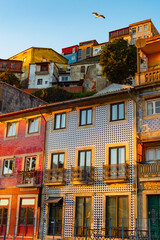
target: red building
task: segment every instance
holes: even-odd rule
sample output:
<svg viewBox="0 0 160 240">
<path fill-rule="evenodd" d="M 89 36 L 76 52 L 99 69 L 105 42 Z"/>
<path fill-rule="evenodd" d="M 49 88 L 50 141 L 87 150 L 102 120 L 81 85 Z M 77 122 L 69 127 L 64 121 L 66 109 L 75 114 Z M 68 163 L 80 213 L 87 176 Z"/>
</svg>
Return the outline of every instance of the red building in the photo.
<svg viewBox="0 0 160 240">
<path fill-rule="evenodd" d="M 45 126 L 45 118 L 40 114 L 38 106 L 37 108 L 24 110 L 17 112 L 0 115 L 0 169 L 1 173 L 0 178 L 0 237 L 6 235 L 6 239 L 12 239 L 14 235 L 16 239 L 27 239 L 34 236 L 34 239 L 38 238 L 40 213 L 41 192 L 43 157 L 44 146 Z"/>
<path fill-rule="evenodd" d="M 0 75 L 3 71 L 4 72 L 8 70 L 14 73 L 19 79 L 21 78 L 22 70 L 22 61 L 12 60 L 4 59 L 0 59 Z"/>
<path fill-rule="evenodd" d="M 67 48 L 62 48 L 62 54 L 66 55 L 74 53 L 78 51 L 78 45 L 73 45 L 75 46 L 65 47 Z"/>
</svg>

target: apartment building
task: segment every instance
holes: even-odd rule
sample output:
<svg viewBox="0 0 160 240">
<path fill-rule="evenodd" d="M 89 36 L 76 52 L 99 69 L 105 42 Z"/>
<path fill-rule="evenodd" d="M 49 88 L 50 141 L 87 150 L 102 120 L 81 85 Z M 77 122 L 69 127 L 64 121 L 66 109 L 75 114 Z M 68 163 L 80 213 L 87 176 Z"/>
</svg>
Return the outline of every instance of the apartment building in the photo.
<svg viewBox="0 0 160 240">
<path fill-rule="evenodd" d="M 14 74 L 15 74 L 15 76 L 19 79 L 21 79 L 22 71 L 22 61 L 11 60 L 5 59 L 0 59 L 0 74 L 7 71 L 8 70 Z"/>
</svg>

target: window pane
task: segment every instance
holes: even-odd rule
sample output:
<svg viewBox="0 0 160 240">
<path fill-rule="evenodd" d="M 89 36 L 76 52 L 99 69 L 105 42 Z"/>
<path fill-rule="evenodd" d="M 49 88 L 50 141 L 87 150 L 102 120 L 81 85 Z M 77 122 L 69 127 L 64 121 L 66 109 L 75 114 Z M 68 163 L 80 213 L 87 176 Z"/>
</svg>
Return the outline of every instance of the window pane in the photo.
<svg viewBox="0 0 160 240">
<path fill-rule="evenodd" d="M 28 208 L 28 214 L 27 221 L 27 225 L 33 225 L 34 215 L 34 208 Z"/>
<path fill-rule="evenodd" d="M 160 149 L 156 149 L 156 160 L 160 160 Z"/>
<path fill-rule="evenodd" d="M 64 166 L 64 153 L 60 154 L 59 155 L 59 161 L 58 168 L 63 168 Z"/>
<path fill-rule="evenodd" d="M 20 224 L 23 225 L 24 223 L 26 211 L 26 208 L 21 208 L 20 211 Z"/>
<path fill-rule="evenodd" d="M 122 226 L 122 219 L 124 219 L 124 227 L 128 227 L 128 214 L 127 201 L 127 197 L 118 197 L 118 218 L 119 216 L 118 223 L 118 224 L 121 228 Z"/>
<path fill-rule="evenodd" d="M 78 197 L 76 199 L 76 227 L 77 225 L 76 234 L 79 235 L 83 235 L 83 221 L 84 217 L 83 213 L 84 215 L 83 206 L 84 202 L 84 198 Z"/>
<path fill-rule="evenodd" d="M 61 117 L 61 128 L 65 128 L 66 118 L 66 114 L 62 114 Z"/>
<path fill-rule="evenodd" d="M 53 154 L 52 157 L 51 168 L 54 169 L 58 167 L 58 154 Z"/>
<path fill-rule="evenodd" d="M 7 224 L 7 217 L 8 209 L 6 208 L 4 208 L 3 222 L 3 224 Z"/>
<path fill-rule="evenodd" d="M 86 203 L 85 210 L 85 218 L 87 221 L 87 228 L 91 227 L 90 226 L 91 220 L 91 198 L 90 197 L 86 197 L 85 200 L 85 205 Z M 86 220 L 85 222 L 85 227 L 86 225 Z"/>
<path fill-rule="evenodd" d="M 34 131 L 34 120 L 29 120 L 29 133 L 35 132 Z"/>
<path fill-rule="evenodd" d="M 13 160 L 9 160 L 9 164 L 8 173 L 11 174 L 13 169 Z"/>
<path fill-rule="evenodd" d="M 25 166 L 25 170 L 28 171 L 30 171 L 30 158 L 26 158 Z"/>
<path fill-rule="evenodd" d="M 160 101 L 156 101 L 155 104 L 155 113 L 160 113 Z"/>
<path fill-rule="evenodd" d="M 0 223 L 1 225 L 2 217 L 2 208 L 0 208 Z"/>
<path fill-rule="evenodd" d="M 86 166 L 91 166 L 91 151 L 87 151 L 86 154 Z"/>
<path fill-rule="evenodd" d="M 87 124 L 92 124 L 92 109 L 89 109 L 87 112 Z"/>
<path fill-rule="evenodd" d="M 55 129 L 59 129 L 60 127 L 60 114 L 58 114 L 56 115 L 55 124 Z"/>
<path fill-rule="evenodd" d="M 36 157 L 32 157 L 31 169 L 29 170 L 35 170 L 36 166 Z"/>
<path fill-rule="evenodd" d="M 155 153 L 154 149 L 150 149 L 146 150 L 146 159 L 147 161 L 151 161 L 155 160 Z"/>
<path fill-rule="evenodd" d="M 38 119 L 34 119 L 34 132 L 38 132 Z"/>
<path fill-rule="evenodd" d="M 118 149 L 119 153 L 118 155 L 119 155 L 118 159 L 119 157 L 118 161 L 118 164 L 124 164 L 125 162 L 125 148 L 123 147 Z"/>
<path fill-rule="evenodd" d="M 147 115 L 152 115 L 153 113 L 153 102 L 147 102 Z"/>
<path fill-rule="evenodd" d="M 117 120 L 118 116 L 117 115 L 117 105 L 112 105 L 111 108 L 112 108 L 111 113 L 112 113 L 111 118 L 111 120 Z"/>
<path fill-rule="evenodd" d="M 84 168 L 85 164 L 85 153 L 86 152 L 83 151 L 79 152 L 79 166 L 83 166 Z"/>
<path fill-rule="evenodd" d="M 110 148 L 110 164 L 117 164 L 117 149 L 116 148 L 112 148 L 111 150 Z"/>
<path fill-rule="evenodd" d="M 81 125 L 86 125 L 86 110 L 82 110 L 81 113 Z"/>
<path fill-rule="evenodd" d="M 8 167 L 9 161 L 8 160 L 4 160 L 4 169 L 3 174 L 8 174 Z"/>
<path fill-rule="evenodd" d="M 120 104 L 119 105 L 119 119 L 124 119 L 124 103 Z"/>
<path fill-rule="evenodd" d="M 8 123 L 7 136 L 12 136 L 12 124 L 10 123 Z"/>
<path fill-rule="evenodd" d="M 107 197 L 107 207 L 106 205 L 107 211 L 107 226 L 109 226 L 110 220 L 111 218 L 111 226 L 117 227 L 115 226 L 117 226 L 116 219 L 116 197 Z"/>
</svg>

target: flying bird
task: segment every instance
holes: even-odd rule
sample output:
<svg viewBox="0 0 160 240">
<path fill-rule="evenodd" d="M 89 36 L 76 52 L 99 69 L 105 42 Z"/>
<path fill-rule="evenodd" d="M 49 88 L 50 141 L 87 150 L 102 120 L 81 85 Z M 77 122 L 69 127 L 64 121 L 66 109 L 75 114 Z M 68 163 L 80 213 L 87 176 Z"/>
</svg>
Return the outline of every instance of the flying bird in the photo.
<svg viewBox="0 0 160 240">
<path fill-rule="evenodd" d="M 92 15 L 93 13 L 96 17 L 94 18 L 96 18 L 100 17 L 105 19 L 106 18 L 102 15 L 97 13 L 98 12 L 93 12 Z"/>
</svg>

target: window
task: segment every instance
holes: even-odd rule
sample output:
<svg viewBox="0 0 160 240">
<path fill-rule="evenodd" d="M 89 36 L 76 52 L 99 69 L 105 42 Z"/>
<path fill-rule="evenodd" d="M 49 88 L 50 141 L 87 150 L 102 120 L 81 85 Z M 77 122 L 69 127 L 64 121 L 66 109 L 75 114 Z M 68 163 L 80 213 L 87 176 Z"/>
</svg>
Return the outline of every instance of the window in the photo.
<svg viewBox="0 0 160 240">
<path fill-rule="evenodd" d="M 42 83 L 43 79 L 38 79 L 37 81 L 37 85 L 42 85 Z"/>
<path fill-rule="evenodd" d="M 0 199 L 0 224 L 1 228 L 0 229 L 0 233 L 1 235 L 5 233 L 5 229 L 7 222 L 8 216 L 9 200 L 7 199 Z"/>
<path fill-rule="evenodd" d="M 123 220 L 123 227 L 126 228 L 128 227 L 128 197 L 126 196 L 120 196 L 108 197 L 107 195 L 106 200 L 106 234 L 109 234 L 110 228 L 110 218 L 111 220 L 111 227 L 117 227 L 117 235 L 118 235 L 122 234 L 122 229 L 119 228 L 122 228 L 122 218 Z M 119 234 L 118 233 L 118 231 L 120 231 Z"/>
<path fill-rule="evenodd" d="M 34 171 L 36 168 L 36 157 L 26 157 L 25 160 L 25 171 Z"/>
<path fill-rule="evenodd" d="M 90 54 L 90 47 L 87 47 L 86 52 L 86 54 Z"/>
<path fill-rule="evenodd" d="M 118 31 L 118 35 L 122 35 L 123 34 L 123 30 L 119 30 L 121 31 Z"/>
<path fill-rule="evenodd" d="M 138 26 L 138 32 L 142 32 L 142 26 Z"/>
<path fill-rule="evenodd" d="M 78 160 L 78 166 L 84 167 L 84 168 L 92 166 L 91 165 L 91 150 L 86 150 L 84 151 L 79 151 Z"/>
<path fill-rule="evenodd" d="M 30 133 L 34 133 L 38 132 L 38 125 L 39 119 L 37 118 L 33 118 L 35 119 L 29 119 L 28 127 L 28 131 L 29 135 Z"/>
<path fill-rule="evenodd" d="M 7 137 L 11 137 L 16 135 L 16 124 L 18 123 L 13 122 L 11 123 L 7 123 Z"/>
<path fill-rule="evenodd" d="M 148 38 L 148 35 L 144 35 L 144 38 Z"/>
<path fill-rule="evenodd" d="M 148 30 L 148 24 L 147 24 L 145 25 L 144 26 L 144 31 Z"/>
<path fill-rule="evenodd" d="M 160 147 L 156 147 L 158 148 L 146 149 L 146 161 L 149 162 L 160 160 Z"/>
<path fill-rule="evenodd" d="M 48 231 L 48 235 L 54 236 L 53 235 L 53 227 L 54 229 L 54 234 L 57 235 L 61 235 L 62 231 L 62 217 L 63 203 L 63 199 L 61 198 L 53 198 L 50 200 L 49 207 L 49 218 Z"/>
<path fill-rule="evenodd" d="M 117 147 L 113 148 L 109 148 L 109 156 L 110 172 L 110 176 L 113 177 L 122 176 L 120 177 L 125 176 L 125 147 Z"/>
<path fill-rule="evenodd" d="M 86 109 L 80 110 L 80 126 L 88 125 L 92 125 L 92 108 L 88 108 L 90 109 Z"/>
<path fill-rule="evenodd" d="M 48 84 L 48 81 L 45 81 L 45 84 Z"/>
<path fill-rule="evenodd" d="M 104 45 L 100 47 L 102 48 L 101 49 L 103 50 L 104 49 Z"/>
<path fill-rule="evenodd" d="M 2 64 L 2 68 L 6 68 L 6 63 L 4 61 Z"/>
<path fill-rule="evenodd" d="M 11 68 L 14 69 L 15 67 L 15 63 L 11 63 Z"/>
<path fill-rule="evenodd" d="M 59 114 L 55 114 L 55 121 L 54 128 L 55 130 L 59 129 L 63 129 L 66 128 L 66 113 L 61 113 Z"/>
<path fill-rule="evenodd" d="M 4 160 L 3 169 L 3 173 L 4 175 L 8 175 L 13 173 L 13 159 L 8 159 L 10 160 Z"/>
<path fill-rule="evenodd" d="M 131 28 L 132 34 L 136 34 L 136 28 L 132 28 L 132 30 Z"/>
<path fill-rule="evenodd" d="M 85 66 L 81 66 L 81 73 L 85 73 Z"/>
<path fill-rule="evenodd" d="M 78 51 L 78 57 L 80 57 L 82 52 L 82 50 L 80 48 Z"/>
<path fill-rule="evenodd" d="M 73 48 L 72 51 L 72 53 L 75 53 L 75 48 Z"/>
<path fill-rule="evenodd" d="M 41 71 L 48 71 L 48 64 L 42 64 L 41 67 Z"/>
<path fill-rule="evenodd" d="M 86 236 L 86 232 L 88 236 L 89 234 L 90 236 L 91 219 L 91 197 L 77 197 L 76 200 L 76 218 L 75 225 L 76 223 L 75 230 L 75 235 L 78 236 Z"/>
<path fill-rule="evenodd" d="M 64 166 L 64 153 L 54 153 L 53 155 L 52 153 L 51 160 L 51 169 L 63 168 Z"/>
<path fill-rule="evenodd" d="M 68 77 L 62 77 L 62 81 L 68 81 Z"/>
<path fill-rule="evenodd" d="M 110 121 L 114 121 L 123 120 L 125 119 L 124 102 L 120 102 L 122 103 L 111 104 L 111 114 Z"/>
<path fill-rule="evenodd" d="M 128 28 L 127 30 L 126 28 L 124 31 L 125 34 L 128 34 L 129 32 Z"/>
<path fill-rule="evenodd" d="M 75 56 L 72 56 L 72 60 L 75 60 Z"/>
<path fill-rule="evenodd" d="M 160 100 L 156 100 L 152 101 L 148 101 L 147 104 L 147 115 L 160 114 Z"/>
<path fill-rule="evenodd" d="M 23 58 L 23 62 L 26 62 L 26 58 Z"/>
</svg>

